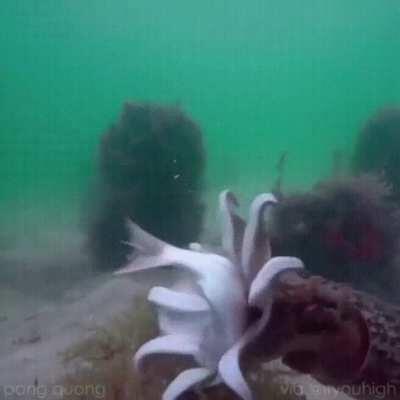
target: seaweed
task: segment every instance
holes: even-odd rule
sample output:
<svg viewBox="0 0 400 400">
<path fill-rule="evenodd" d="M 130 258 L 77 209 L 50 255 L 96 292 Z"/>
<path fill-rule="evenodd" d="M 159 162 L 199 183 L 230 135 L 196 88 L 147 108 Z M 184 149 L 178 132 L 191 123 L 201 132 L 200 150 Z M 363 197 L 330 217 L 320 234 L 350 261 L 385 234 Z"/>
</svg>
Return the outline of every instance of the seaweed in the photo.
<svg viewBox="0 0 400 400">
<path fill-rule="evenodd" d="M 382 176 L 392 188 L 392 194 L 396 201 L 400 202 L 400 106 L 393 106 L 383 108 L 377 111 L 364 125 L 359 133 L 357 142 L 353 157 L 353 170 L 356 174 L 365 173 L 374 173 Z"/>
<path fill-rule="evenodd" d="M 277 198 L 281 199 L 283 195 L 283 182 L 287 163 L 288 153 L 289 152 L 285 151 L 283 152 L 282 152 L 275 166 L 277 175 L 275 182 L 273 186 L 272 191 L 275 195 Z"/>
<path fill-rule="evenodd" d="M 175 245 L 182 246 L 197 240 L 202 228 L 204 206 L 201 198 L 203 186 L 203 176 L 205 165 L 205 154 L 201 130 L 180 108 L 151 104 L 126 102 L 120 119 L 103 135 L 100 147 L 99 168 L 100 172 L 97 187 L 93 194 L 88 213 L 88 248 L 98 269 L 107 270 L 114 269 L 124 263 L 129 249 L 123 243 L 128 237 L 125 221 L 128 216 L 154 235 Z"/>
<path fill-rule="evenodd" d="M 275 209 L 270 227 L 272 246 L 275 255 L 295 256 L 301 258 L 310 272 L 336 281 L 349 283 L 362 290 L 373 291 L 392 300 L 397 296 L 396 284 L 398 276 L 397 260 L 399 252 L 400 212 L 396 204 L 391 201 L 391 191 L 386 182 L 373 175 L 362 175 L 358 177 L 341 177 L 321 182 L 308 192 L 287 195 Z"/>
<path fill-rule="evenodd" d="M 141 394 L 143 390 L 139 379 L 133 367 L 132 359 L 133 349 L 143 342 L 147 337 L 152 336 L 155 324 L 147 304 L 143 302 L 135 302 L 132 312 L 127 312 L 117 317 L 106 327 L 97 327 L 91 335 L 74 344 L 61 354 L 62 362 L 69 372 L 62 378 L 60 385 L 70 400 L 85 399 L 98 399 L 101 392 L 101 398 L 109 400 L 136 399 L 144 398 Z M 77 392 L 76 388 L 87 388 Z"/>
</svg>

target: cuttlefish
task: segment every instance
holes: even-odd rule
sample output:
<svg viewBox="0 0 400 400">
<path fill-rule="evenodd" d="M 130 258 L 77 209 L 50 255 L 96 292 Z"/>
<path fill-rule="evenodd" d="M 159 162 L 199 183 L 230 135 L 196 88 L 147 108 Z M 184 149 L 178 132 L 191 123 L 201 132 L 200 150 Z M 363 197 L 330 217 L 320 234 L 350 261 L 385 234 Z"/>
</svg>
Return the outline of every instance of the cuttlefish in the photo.
<svg viewBox="0 0 400 400">
<path fill-rule="evenodd" d="M 141 371 L 144 359 L 155 354 L 191 356 L 197 365 L 178 374 L 167 387 L 163 394 L 163 400 L 174 400 L 187 391 L 224 384 L 244 400 L 253 400 L 252 392 L 243 374 L 240 361 L 244 356 L 267 361 L 279 358 L 295 370 L 312 375 L 322 383 L 335 386 L 342 390 L 351 389 L 350 395 L 364 399 L 374 397 L 374 385 L 388 385 L 386 398 L 399 398 L 400 390 L 400 309 L 386 304 L 373 297 L 320 277 L 308 275 L 301 260 L 294 257 L 273 257 L 265 222 L 277 201 L 271 193 L 259 194 L 251 204 L 247 222 L 237 213 L 238 201 L 232 192 L 225 190 L 219 195 L 219 207 L 222 229 L 222 241 L 220 250 L 214 252 L 198 244 L 186 249 L 176 247 L 156 238 L 131 221 L 127 222 L 130 234 L 128 244 L 133 250 L 128 263 L 115 274 L 132 273 L 174 265 L 184 272 L 171 288 L 156 286 L 149 291 L 148 299 L 157 309 L 160 336 L 145 343 L 138 349 L 134 357 L 135 367 Z M 187 281 L 188 270 L 194 279 Z"/>
</svg>

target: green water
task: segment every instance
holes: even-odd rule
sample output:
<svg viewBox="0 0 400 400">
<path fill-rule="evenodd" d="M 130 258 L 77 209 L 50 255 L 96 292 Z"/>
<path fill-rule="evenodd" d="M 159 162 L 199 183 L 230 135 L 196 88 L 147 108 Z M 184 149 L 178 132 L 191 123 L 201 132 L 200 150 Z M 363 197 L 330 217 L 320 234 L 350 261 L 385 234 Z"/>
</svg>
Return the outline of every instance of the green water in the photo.
<svg viewBox="0 0 400 400">
<path fill-rule="evenodd" d="M 146 0 L 2 0 L 0 8 L 0 197 L 2 220 L 15 221 L 39 209 L 53 212 L 62 220 L 70 209 L 79 209 L 81 198 L 95 172 L 96 151 L 100 135 L 117 118 L 124 100 L 143 100 L 179 104 L 199 122 L 205 134 L 208 156 L 207 182 L 210 189 L 241 182 L 244 191 L 247 184 L 259 187 L 268 186 L 274 175 L 274 166 L 282 151 L 288 151 L 288 163 L 285 178 L 287 185 L 307 185 L 330 173 L 333 150 L 339 150 L 350 154 L 358 128 L 378 107 L 400 102 L 400 4 L 398 0 L 312 0 L 304 2 L 293 0 L 201 0 L 170 0 L 166 2 Z"/>
</svg>

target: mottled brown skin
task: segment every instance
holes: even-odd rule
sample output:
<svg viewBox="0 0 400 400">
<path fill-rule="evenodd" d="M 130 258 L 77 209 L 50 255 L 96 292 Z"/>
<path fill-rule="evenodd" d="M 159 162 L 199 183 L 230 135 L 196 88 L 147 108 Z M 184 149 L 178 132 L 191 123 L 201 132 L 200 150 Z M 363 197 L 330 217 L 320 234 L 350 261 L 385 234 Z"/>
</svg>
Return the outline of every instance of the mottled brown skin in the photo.
<svg viewBox="0 0 400 400">
<path fill-rule="evenodd" d="M 296 370 L 311 375 L 323 384 L 335 386 L 360 399 L 373 399 L 377 398 L 400 399 L 400 308 L 383 302 L 376 298 L 365 293 L 353 290 L 348 286 L 332 282 L 319 277 L 308 277 L 292 271 L 283 273 L 278 278 L 270 323 L 257 342 L 249 348 L 249 353 L 255 354 L 265 360 L 282 357 L 284 363 Z"/>
</svg>

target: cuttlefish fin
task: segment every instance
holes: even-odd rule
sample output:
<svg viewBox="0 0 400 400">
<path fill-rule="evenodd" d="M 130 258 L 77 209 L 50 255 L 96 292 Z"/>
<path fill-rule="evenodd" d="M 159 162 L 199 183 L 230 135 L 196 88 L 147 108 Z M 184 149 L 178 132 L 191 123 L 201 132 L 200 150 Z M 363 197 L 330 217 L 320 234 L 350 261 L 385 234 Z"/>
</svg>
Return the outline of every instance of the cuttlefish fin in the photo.
<svg viewBox="0 0 400 400">
<path fill-rule="evenodd" d="M 187 391 L 193 389 L 195 389 L 213 375 L 213 372 L 206 368 L 194 368 L 183 371 L 179 374 L 169 385 L 163 394 L 162 400 L 174 400 Z"/>
<path fill-rule="evenodd" d="M 234 211 L 239 205 L 238 201 L 235 195 L 228 190 L 225 190 L 219 194 L 219 209 L 222 221 L 222 246 L 224 251 L 233 262 L 240 264 L 242 247 L 243 237 L 246 225 L 245 221 Z"/>
<path fill-rule="evenodd" d="M 269 193 L 264 193 L 257 196 L 250 205 L 249 219 L 244 233 L 243 242 L 241 263 L 244 275 L 249 283 L 253 280 L 259 270 L 271 256 L 271 250 L 268 235 L 262 225 L 262 218 L 268 206 L 274 205 L 277 201 L 273 195 Z"/>
<path fill-rule="evenodd" d="M 155 338 L 143 344 L 136 352 L 134 358 L 135 369 L 140 370 L 144 359 L 149 356 L 159 354 L 176 354 L 196 357 L 199 351 L 199 342 L 194 337 L 187 335 L 172 334 Z"/>
<path fill-rule="evenodd" d="M 248 301 L 250 306 L 254 306 L 264 310 L 264 305 L 268 299 L 272 294 L 271 290 L 274 278 L 283 271 L 287 270 L 304 268 L 303 262 L 299 259 L 295 257 L 275 257 L 266 262 L 254 279 L 250 287 Z"/>
<path fill-rule="evenodd" d="M 128 262 L 126 266 L 114 273 L 117 275 L 141 271 L 155 268 L 171 266 L 172 265 L 178 266 L 198 276 L 203 276 L 210 272 L 205 266 L 211 263 L 223 261 L 223 258 L 212 254 L 201 253 L 194 251 L 178 248 L 159 239 L 147 232 L 134 222 L 128 220 L 127 224 L 130 236 L 129 241 L 124 243 L 133 248 L 132 252 L 128 257 Z"/>
<path fill-rule="evenodd" d="M 154 254 L 161 251 L 166 244 L 166 243 L 151 234 L 143 229 L 137 224 L 128 218 L 126 221 L 126 228 L 128 229 L 129 237 L 127 244 L 141 252 L 145 254 Z"/>
<path fill-rule="evenodd" d="M 160 240 L 144 230 L 138 225 L 131 220 L 127 220 L 126 225 L 129 232 L 129 240 L 125 243 L 134 249 L 129 256 L 127 265 L 115 272 L 116 275 L 139 271 L 170 265 L 171 261 L 165 251 L 170 245 Z"/>
</svg>

